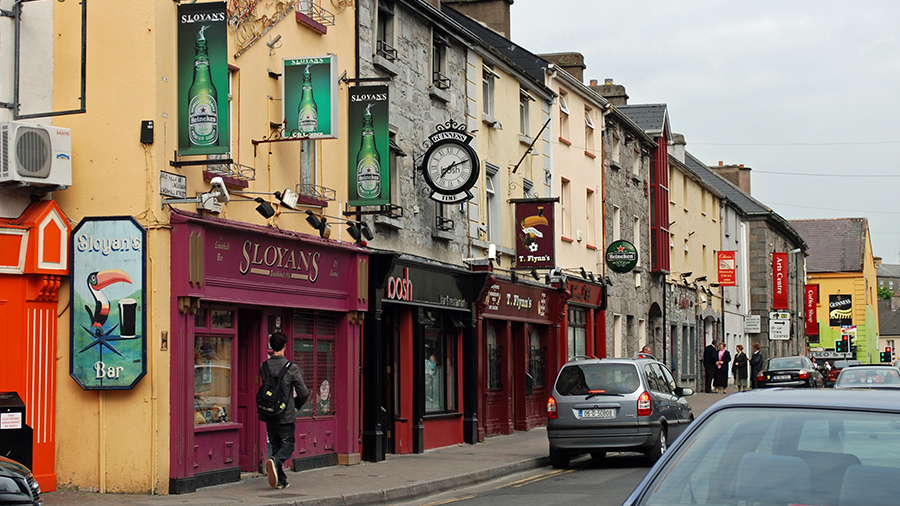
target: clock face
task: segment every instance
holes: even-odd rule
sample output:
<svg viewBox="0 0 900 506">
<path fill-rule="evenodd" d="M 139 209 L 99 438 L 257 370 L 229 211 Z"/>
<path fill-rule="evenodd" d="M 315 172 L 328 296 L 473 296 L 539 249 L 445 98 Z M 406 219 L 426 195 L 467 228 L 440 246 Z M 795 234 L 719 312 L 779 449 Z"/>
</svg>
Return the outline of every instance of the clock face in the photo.
<svg viewBox="0 0 900 506">
<path fill-rule="evenodd" d="M 473 150 L 463 143 L 453 140 L 446 140 L 433 144 L 426 155 L 424 173 L 427 182 L 437 192 L 448 194 L 456 193 L 471 187 L 477 174 L 477 159 Z"/>
</svg>

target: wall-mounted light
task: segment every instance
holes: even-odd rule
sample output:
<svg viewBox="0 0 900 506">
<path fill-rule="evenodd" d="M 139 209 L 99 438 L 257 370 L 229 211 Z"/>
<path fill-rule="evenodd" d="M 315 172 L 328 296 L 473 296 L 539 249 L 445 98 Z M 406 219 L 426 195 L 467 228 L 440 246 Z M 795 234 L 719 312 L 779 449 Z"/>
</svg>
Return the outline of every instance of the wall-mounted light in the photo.
<svg viewBox="0 0 900 506">
<path fill-rule="evenodd" d="M 532 269 L 530 273 L 531 273 L 531 276 L 536 280 L 540 280 L 539 275 L 536 269 Z"/>
<path fill-rule="evenodd" d="M 516 284 L 518 281 L 518 276 L 516 272 L 512 271 L 508 274 L 510 275 L 510 280 L 512 284 Z"/>
<path fill-rule="evenodd" d="M 282 192 L 274 192 L 274 196 L 280 201 L 281 205 L 290 209 L 295 209 L 299 198 L 299 194 L 292 190 L 287 188 Z"/>
<path fill-rule="evenodd" d="M 704 275 L 699 277 L 694 280 L 696 282 L 700 282 L 705 281 L 707 280 L 707 276 Z"/>
<path fill-rule="evenodd" d="M 269 202 L 260 197 L 257 197 L 253 200 L 259 204 L 256 208 L 256 211 L 266 219 L 270 218 L 274 216 L 275 212 L 273 208 Z"/>
<path fill-rule="evenodd" d="M 690 271 L 688 272 L 683 273 L 680 275 L 682 278 L 686 278 L 692 275 L 692 271 Z"/>
<path fill-rule="evenodd" d="M 319 232 L 320 237 L 328 239 L 331 233 L 331 227 L 328 221 L 329 218 L 338 222 L 342 222 L 347 224 L 347 231 L 357 244 L 365 247 L 366 243 L 363 239 L 370 240 L 374 239 L 374 234 L 366 222 L 348 219 L 340 217 L 324 215 L 317 215 L 311 210 L 308 209 L 304 212 L 307 216 L 306 221 L 315 229 Z"/>
</svg>

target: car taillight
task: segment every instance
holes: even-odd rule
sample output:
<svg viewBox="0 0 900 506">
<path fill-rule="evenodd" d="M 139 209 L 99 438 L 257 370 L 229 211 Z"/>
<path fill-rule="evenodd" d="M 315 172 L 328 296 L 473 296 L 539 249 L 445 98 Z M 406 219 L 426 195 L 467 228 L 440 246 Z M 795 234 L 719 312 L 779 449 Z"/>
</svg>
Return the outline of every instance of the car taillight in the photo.
<svg viewBox="0 0 900 506">
<path fill-rule="evenodd" d="M 765 381 L 765 377 L 763 373 L 761 372 L 760 372 L 757 377 L 757 380 L 760 381 Z"/>
<path fill-rule="evenodd" d="M 549 397 L 547 403 L 547 413 L 548 419 L 557 419 L 557 403 L 553 397 Z"/>
<path fill-rule="evenodd" d="M 802 371 L 800 371 L 799 376 L 800 379 L 808 379 L 809 377 L 809 372 L 804 370 Z"/>
<path fill-rule="evenodd" d="M 639 397 L 637 404 L 637 410 L 638 416 L 648 416 L 652 414 L 652 404 L 650 394 L 645 390 Z"/>
</svg>

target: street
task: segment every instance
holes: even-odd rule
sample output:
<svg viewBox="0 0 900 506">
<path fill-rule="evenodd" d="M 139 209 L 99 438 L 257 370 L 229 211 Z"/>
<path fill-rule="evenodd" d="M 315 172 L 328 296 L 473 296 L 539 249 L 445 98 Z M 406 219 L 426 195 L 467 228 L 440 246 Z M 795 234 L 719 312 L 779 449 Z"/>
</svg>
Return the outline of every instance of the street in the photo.
<svg viewBox="0 0 900 506">
<path fill-rule="evenodd" d="M 619 506 L 651 468 L 643 455 L 635 453 L 611 454 L 598 463 L 586 455 L 572 461 L 568 469 L 554 469 L 547 467 L 526 471 L 474 486 L 455 490 L 399 504 L 406 505 L 434 506 L 448 504 L 467 506 L 529 506 L 598 504 L 602 506 Z"/>
</svg>

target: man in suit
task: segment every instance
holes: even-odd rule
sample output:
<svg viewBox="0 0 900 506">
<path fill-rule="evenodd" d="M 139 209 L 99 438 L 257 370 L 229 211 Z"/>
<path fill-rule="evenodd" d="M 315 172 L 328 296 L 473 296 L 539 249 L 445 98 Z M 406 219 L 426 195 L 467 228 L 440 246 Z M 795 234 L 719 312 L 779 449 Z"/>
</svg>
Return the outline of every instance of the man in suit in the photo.
<svg viewBox="0 0 900 506">
<path fill-rule="evenodd" d="M 705 393 L 712 393 L 712 384 L 716 368 L 716 364 L 718 360 L 718 352 L 717 348 L 718 340 L 713 339 L 711 343 L 706 346 L 704 351 L 703 362 L 705 374 L 705 378 L 704 389 Z"/>
<path fill-rule="evenodd" d="M 756 342 L 753 346 L 753 354 L 749 362 L 751 371 L 750 372 L 750 384 L 753 389 L 758 388 L 757 377 L 763 366 L 764 359 L 760 349 L 760 345 Z"/>
</svg>

